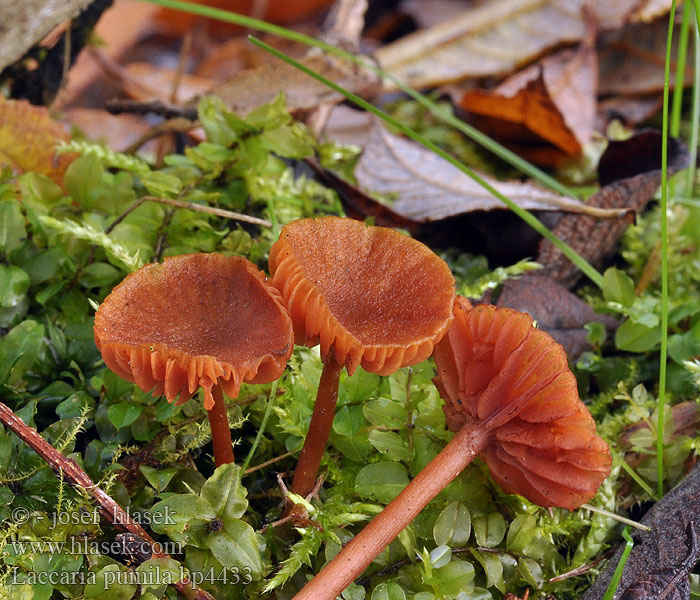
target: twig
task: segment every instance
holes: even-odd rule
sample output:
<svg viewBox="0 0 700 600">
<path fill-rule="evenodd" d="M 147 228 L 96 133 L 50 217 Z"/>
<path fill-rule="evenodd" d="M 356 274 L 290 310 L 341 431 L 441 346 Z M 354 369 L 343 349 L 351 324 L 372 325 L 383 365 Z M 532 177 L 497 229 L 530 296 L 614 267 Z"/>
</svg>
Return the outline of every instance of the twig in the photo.
<svg viewBox="0 0 700 600">
<path fill-rule="evenodd" d="M 156 114 L 164 117 L 168 119 L 179 118 L 184 118 L 193 121 L 198 118 L 196 106 L 182 106 L 163 102 L 159 100 L 146 101 L 122 100 L 112 100 L 106 103 L 106 108 L 110 113 L 115 114 L 127 113 L 143 115 L 144 114 Z"/>
<path fill-rule="evenodd" d="M 141 199 L 144 201 L 156 202 L 172 206 L 215 215 L 230 219 L 237 220 L 266 227 L 273 226 L 269 220 L 259 218 L 227 210 L 204 205 L 200 205 L 183 201 L 174 199 L 156 197 L 152 196 L 147 196 Z"/>
<path fill-rule="evenodd" d="M 264 468 L 286 458 L 290 457 L 295 453 L 299 451 L 298 447 L 296 450 L 290 451 L 276 457 L 270 459 L 253 467 L 246 469 L 243 473 L 244 476 Z"/>
<path fill-rule="evenodd" d="M 150 556 L 156 558 L 170 558 L 167 554 L 158 551 L 161 547 L 142 526 L 133 520 L 130 515 L 105 492 L 95 484 L 75 460 L 65 457 L 38 434 L 36 430 L 26 425 L 9 407 L 0 402 L 0 421 L 43 459 L 59 477 L 63 477 L 79 491 L 85 491 L 97 505 L 100 513 L 106 520 L 125 532 L 145 541 L 151 548 Z M 215 600 L 209 593 L 196 587 L 193 583 L 184 580 L 172 584 L 187 600 Z"/>
<path fill-rule="evenodd" d="M 604 560 L 608 558 L 613 553 L 614 549 L 612 548 L 602 554 L 592 562 L 582 565 L 565 573 L 553 577 L 548 580 L 549 583 L 554 583 L 566 579 L 584 574 Z"/>
</svg>

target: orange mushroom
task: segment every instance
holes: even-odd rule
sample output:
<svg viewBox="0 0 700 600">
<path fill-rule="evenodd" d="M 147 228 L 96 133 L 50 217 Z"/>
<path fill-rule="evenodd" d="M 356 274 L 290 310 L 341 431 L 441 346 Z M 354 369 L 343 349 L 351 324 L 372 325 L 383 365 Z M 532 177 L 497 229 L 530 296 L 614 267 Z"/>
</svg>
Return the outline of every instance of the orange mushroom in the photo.
<svg viewBox="0 0 700 600">
<path fill-rule="evenodd" d="M 445 334 L 451 320 L 455 291 L 454 279 L 446 263 L 420 242 L 387 228 L 369 226 L 349 218 L 328 217 L 294 221 L 283 228 L 280 237 L 270 250 L 269 265 L 273 284 L 280 290 L 287 304 L 294 328 L 296 342 L 310 347 L 320 343 L 324 365 L 310 426 L 294 476 L 292 491 L 305 497 L 313 487 L 333 423 L 339 378 L 344 365 L 350 375 L 360 365 L 369 372 L 387 376 L 402 367 L 415 364 L 429 357 L 436 343 Z"/>
<path fill-rule="evenodd" d="M 338 596 L 417 515 L 421 510 L 479 454 L 484 454 L 492 476 L 508 493 L 518 493 L 543 506 L 558 506 L 573 509 L 592 498 L 610 471 L 611 458 L 608 446 L 596 433 L 594 421 L 578 396 L 575 379 L 569 370 L 564 350 L 547 334 L 534 328 L 530 316 L 512 310 L 483 305 L 472 308 L 464 298 L 455 303 L 455 318 L 445 338 L 437 344 L 434 355 L 439 374 L 435 381 L 444 399 L 448 427 L 458 432 L 434 460 L 429 463 L 390 504 L 295 596 L 294 600 L 331 600 Z"/>
<path fill-rule="evenodd" d="M 216 466 L 233 461 L 233 451 L 223 392 L 233 398 L 237 397 L 242 382 L 265 383 L 279 378 L 293 349 L 292 326 L 280 294 L 254 265 L 242 257 L 229 257 L 218 254 L 191 254 L 168 258 L 161 264 L 150 264 L 127 276 L 106 298 L 95 315 L 94 333 L 96 344 L 107 366 L 117 374 L 155 396 L 164 394 L 169 402 L 184 403 L 202 386 L 205 397 L 204 404 L 210 419 Z"/>
</svg>

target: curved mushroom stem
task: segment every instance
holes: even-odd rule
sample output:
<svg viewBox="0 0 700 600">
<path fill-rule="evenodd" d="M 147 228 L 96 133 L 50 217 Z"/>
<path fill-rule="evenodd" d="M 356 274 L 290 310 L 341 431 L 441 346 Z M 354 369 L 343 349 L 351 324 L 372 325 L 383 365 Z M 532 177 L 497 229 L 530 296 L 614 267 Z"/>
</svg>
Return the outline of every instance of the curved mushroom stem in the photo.
<svg viewBox="0 0 700 600">
<path fill-rule="evenodd" d="M 234 462 L 234 455 L 231 435 L 226 406 L 223 396 L 221 386 L 217 384 L 212 387 L 212 395 L 214 399 L 214 406 L 208 411 L 208 415 L 212 434 L 212 441 L 215 463 L 215 467 Z"/>
<path fill-rule="evenodd" d="M 313 490 L 322 458 L 326 448 L 333 423 L 338 395 L 339 376 L 344 366 L 338 364 L 331 350 L 325 358 L 309 429 L 294 474 L 291 491 L 305 498 Z"/>
<path fill-rule="evenodd" d="M 472 461 L 474 457 L 485 449 L 490 439 L 490 432 L 482 425 L 463 427 L 445 447 L 409 484 L 393 501 L 341 550 L 339 554 L 329 563 L 295 596 L 293 600 L 334 600 L 418 514 L 443 489 Z"/>
</svg>

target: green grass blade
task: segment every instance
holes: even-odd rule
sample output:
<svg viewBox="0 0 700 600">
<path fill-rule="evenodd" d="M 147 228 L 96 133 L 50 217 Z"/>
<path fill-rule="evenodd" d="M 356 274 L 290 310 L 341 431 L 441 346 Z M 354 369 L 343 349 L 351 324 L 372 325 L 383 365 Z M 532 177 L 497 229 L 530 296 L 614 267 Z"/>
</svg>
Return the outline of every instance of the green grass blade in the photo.
<svg viewBox="0 0 700 600">
<path fill-rule="evenodd" d="M 691 199 L 693 192 L 693 183 L 696 170 L 700 124 L 700 0 L 694 0 L 695 11 L 694 20 L 694 72 L 692 92 L 692 103 L 691 132 L 689 145 L 690 151 L 689 167 L 686 176 L 685 195 L 687 199 Z"/>
<path fill-rule="evenodd" d="M 274 35 L 306 45 L 320 48 L 327 52 L 348 60 L 384 78 L 429 110 L 437 118 L 451 125 L 473 140 L 498 156 L 506 162 L 538 181 L 543 185 L 561 194 L 576 197 L 576 193 L 571 190 L 546 173 L 523 159 L 497 142 L 455 116 L 442 110 L 438 105 L 424 95 L 409 87 L 392 74 L 385 71 L 366 59 L 306 35 L 253 18 L 211 7 L 195 4 L 182 0 L 142 0 L 150 3 L 235 24 Z"/>
<path fill-rule="evenodd" d="M 691 2 L 685 1 L 683 8 L 682 21 L 677 54 L 676 65 L 676 75 L 675 79 L 671 113 L 670 134 L 675 137 L 679 137 L 680 129 L 682 103 L 685 79 L 686 59 L 688 46 L 690 19 L 692 7 Z"/>
<path fill-rule="evenodd" d="M 601 274 L 569 246 L 558 238 L 533 215 L 510 200 L 468 167 L 452 156 L 419 134 L 402 124 L 386 113 L 353 93 L 348 91 L 297 61 L 256 38 L 249 36 L 251 42 L 310 76 L 316 79 L 335 91 L 341 94 L 362 108 L 378 116 L 409 137 L 449 162 L 471 178 L 510 208 L 515 213 L 534 229 L 558 248 L 598 286 L 602 287 L 603 279 Z"/>
<path fill-rule="evenodd" d="M 623 571 L 634 544 L 634 542 L 629 533 L 629 528 L 625 527 L 622 532 L 622 537 L 626 540 L 626 545 L 622 555 L 604 595 L 602 600 L 612 600 L 619 584 Z"/>
<path fill-rule="evenodd" d="M 676 4 L 676 0 L 672 0 L 667 38 L 663 100 L 662 151 L 661 208 L 661 281 L 662 287 L 661 310 L 661 332 L 659 380 L 657 436 L 656 442 L 657 462 L 658 492 L 659 499 L 664 493 L 664 479 L 663 460 L 664 438 L 666 369 L 667 365 L 668 315 L 668 222 L 667 215 L 668 193 L 668 168 L 669 96 L 670 66 L 672 43 Z"/>
<path fill-rule="evenodd" d="M 272 382 L 267 406 L 259 430 L 246 458 L 241 466 L 241 473 L 244 473 L 248 467 L 255 453 L 266 428 L 272 409 L 278 386 L 278 379 Z"/>
</svg>

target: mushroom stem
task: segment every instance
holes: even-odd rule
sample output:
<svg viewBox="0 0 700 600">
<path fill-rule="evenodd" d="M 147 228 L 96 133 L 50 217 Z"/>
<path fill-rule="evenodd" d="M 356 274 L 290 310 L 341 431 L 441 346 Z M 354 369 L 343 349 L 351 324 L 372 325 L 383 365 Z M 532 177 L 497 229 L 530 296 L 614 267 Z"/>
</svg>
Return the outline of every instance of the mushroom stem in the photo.
<svg viewBox="0 0 700 600">
<path fill-rule="evenodd" d="M 484 424 L 464 426 L 434 459 L 422 470 L 396 498 L 341 550 L 339 554 L 329 563 L 295 596 L 292 600 L 334 600 L 357 577 L 361 574 L 374 559 L 419 513 L 435 497 L 472 461 L 474 457 L 485 449 L 490 439 L 490 433 Z"/>
<path fill-rule="evenodd" d="M 326 448 L 333 423 L 338 395 L 339 376 L 344 366 L 338 364 L 331 350 L 325 358 L 309 429 L 294 474 L 291 491 L 305 498 L 314 488 L 322 457 Z"/>
<path fill-rule="evenodd" d="M 234 462 L 234 455 L 231 435 L 226 406 L 223 396 L 221 386 L 217 384 L 212 387 L 212 395 L 214 399 L 214 405 L 208 412 L 209 419 L 212 436 L 212 441 L 215 463 L 215 467 Z"/>
</svg>

